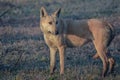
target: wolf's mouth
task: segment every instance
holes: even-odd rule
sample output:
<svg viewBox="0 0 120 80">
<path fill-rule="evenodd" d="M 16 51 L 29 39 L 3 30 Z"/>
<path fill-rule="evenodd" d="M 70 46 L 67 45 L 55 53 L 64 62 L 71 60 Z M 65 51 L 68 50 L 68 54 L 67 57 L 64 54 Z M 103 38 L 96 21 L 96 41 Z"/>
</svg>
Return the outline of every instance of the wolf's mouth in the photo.
<svg viewBox="0 0 120 80">
<path fill-rule="evenodd" d="M 60 33 L 58 31 L 54 32 L 48 31 L 49 34 L 58 35 Z"/>
<path fill-rule="evenodd" d="M 48 31 L 48 33 L 52 34 L 52 32 Z"/>
</svg>

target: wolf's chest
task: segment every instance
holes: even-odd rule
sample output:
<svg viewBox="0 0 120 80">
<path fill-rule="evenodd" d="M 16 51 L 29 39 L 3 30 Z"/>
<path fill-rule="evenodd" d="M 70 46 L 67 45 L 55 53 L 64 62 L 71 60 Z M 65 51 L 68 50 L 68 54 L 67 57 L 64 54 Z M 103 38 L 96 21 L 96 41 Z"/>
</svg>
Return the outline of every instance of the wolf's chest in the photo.
<svg viewBox="0 0 120 80">
<path fill-rule="evenodd" d="M 45 42 L 46 42 L 48 46 L 53 47 L 57 47 L 61 45 L 62 45 L 62 41 L 61 36 L 57 35 L 58 36 L 50 35 L 48 36 L 44 36 Z"/>
</svg>

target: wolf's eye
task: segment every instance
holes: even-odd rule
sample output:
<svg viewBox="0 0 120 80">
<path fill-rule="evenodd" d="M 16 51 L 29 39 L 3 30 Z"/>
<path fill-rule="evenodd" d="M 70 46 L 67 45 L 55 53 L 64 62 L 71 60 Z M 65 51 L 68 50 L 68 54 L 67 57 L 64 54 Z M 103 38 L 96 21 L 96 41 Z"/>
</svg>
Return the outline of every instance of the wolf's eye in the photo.
<svg viewBox="0 0 120 80">
<path fill-rule="evenodd" d="M 52 23 L 53 22 L 49 22 L 50 26 Z"/>
<path fill-rule="evenodd" d="M 56 21 L 56 24 L 58 24 L 58 21 Z"/>
</svg>

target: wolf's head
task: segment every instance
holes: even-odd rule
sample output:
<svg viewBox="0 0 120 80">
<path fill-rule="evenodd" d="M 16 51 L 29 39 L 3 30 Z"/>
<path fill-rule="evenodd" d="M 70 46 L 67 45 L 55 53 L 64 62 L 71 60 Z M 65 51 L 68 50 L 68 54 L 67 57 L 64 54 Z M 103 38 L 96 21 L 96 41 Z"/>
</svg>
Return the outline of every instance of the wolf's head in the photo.
<svg viewBox="0 0 120 80">
<path fill-rule="evenodd" d="M 61 9 L 59 9 L 52 14 L 50 15 L 49 16 L 44 7 L 41 7 L 40 14 L 40 27 L 43 33 L 47 33 L 51 34 L 56 35 L 59 33 L 58 31 L 59 17 Z"/>
</svg>

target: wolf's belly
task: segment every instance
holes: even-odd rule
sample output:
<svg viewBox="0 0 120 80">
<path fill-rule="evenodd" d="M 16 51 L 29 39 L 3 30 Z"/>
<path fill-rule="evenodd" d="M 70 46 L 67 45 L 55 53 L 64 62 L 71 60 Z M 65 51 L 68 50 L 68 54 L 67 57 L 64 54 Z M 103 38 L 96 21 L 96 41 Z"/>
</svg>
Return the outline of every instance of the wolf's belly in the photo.
<svg viewBox="0 0 120 80">
<path fill-rule="evenodd" d="M 74 35 L 67 35 L 66 38 L 66 43 L 67 47 L 74 47 L 81 46 L 90 41 L 89 39 L 82 38 L 78 36 Z"/>
</svg>

